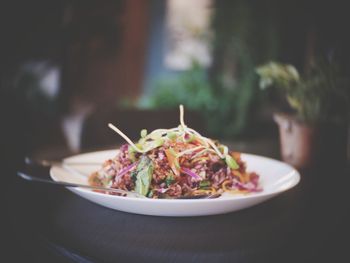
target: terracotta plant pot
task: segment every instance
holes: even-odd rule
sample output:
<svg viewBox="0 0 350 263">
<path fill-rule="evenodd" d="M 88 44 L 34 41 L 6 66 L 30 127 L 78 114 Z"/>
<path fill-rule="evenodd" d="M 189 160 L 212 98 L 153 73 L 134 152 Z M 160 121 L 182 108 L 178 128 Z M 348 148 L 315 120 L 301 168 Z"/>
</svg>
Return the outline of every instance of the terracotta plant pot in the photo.
<svg viewBox="0 0 350 263">
<path fill-rule="evenodd" d="M 274 119 L 279 127 L 281 156 L 284 161 L 299 169 L 315 167 L 316 166 L 323 166 L 342 165 L 346 164 L 347 158 L 347 141 L 348 133 L 346 124 L 325 123 L 312 125 L 298 120 L 294 116 L 281 113 L 274 114 Z"/>
</svg>

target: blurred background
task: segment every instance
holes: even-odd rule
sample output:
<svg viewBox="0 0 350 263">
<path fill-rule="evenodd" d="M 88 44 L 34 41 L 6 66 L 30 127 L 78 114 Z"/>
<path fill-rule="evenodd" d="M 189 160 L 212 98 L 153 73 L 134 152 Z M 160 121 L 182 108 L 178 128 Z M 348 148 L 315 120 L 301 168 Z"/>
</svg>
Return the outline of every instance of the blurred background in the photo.
<svg viewBox="0 0 350 263">
<path fill-rule="evenodd" d="M 107 123 L 112 122 L 134 139 L 138 137 L 140 129 L 170 128 L 178 125 L 178 106 L 181 102 L 186 108 L 186 123 L 205 135 L 222 140 L 238 150 L 280 158 L 278 125 L 273 121 L 273 114 L 278 111 L 293 112 L 283 96 L 276 89 L 264 90 L 259 87 L 259 77 L 256 71 L 257 67 L 270 61 L 292 64 L 301 75 L 310 71 L 310 65 L 320 57 L 328 61 L 336 61 L 343 77 L 349 76 L 350 43 L 348 27 L 350 20 L 344 1 L 246 0 L 103 0 L 33 0 L 29 1 L 7 0 L 1 2 L 0 81 L 1 150 L 4 172 L 2 176 L 10 181 L 26 155 L 49 159 L 59 158 L 80 152 L 118 146 L 123 140 L 107 128 Z M 348 126 L 349 100 L 345 99 L 340 112 L 343 118 L 337 118 L 338 111 L 331 116 L 346 128 L 345 133 L 348 137 Z M 340 98 L 349 98 L 349 86 L 342 90 Z M 346 149 L 346 140 L 339 143 Z M 330 135 L 336 141 L 338 136 Z"/>
<path fill-rule="evenodd" d="M 178 123 L 178 104 L 185 104 L 189 124 L 206 135 L 225 140 L 233 140 L 237 138 L 255 138 L 276 133 L 277 129 L 271 118 L 277 104 L 286 110 L 281 99 L 271 91 L 267 92 L 259 89 L 256 67 L 270 61 L 277 61 L 294 65 L 301 72 L 308 70 L 309 64 L 318 56 L 337 59 L 343 70 L 347 70 L 349 62 L 349 42 L 346 26 L 349 21 L 343 1 L 284 1 L 270 0 L 258 1 L 192 0 L 158 0 L 138 1 L 134 0 L 76 1 L 5 1 L 1 10 L 2 29 L 0 46 L 1 64 L 1 112 L 5 120 L 1 138 L 7 151 L 29 153 L 53 148 L 74 153 L 87 149 L 120 143 L 121 139 L 106 128 L 106 122 L 113 122 L 135 139 L 142 128 L 171 127 Z"/>
</svg>

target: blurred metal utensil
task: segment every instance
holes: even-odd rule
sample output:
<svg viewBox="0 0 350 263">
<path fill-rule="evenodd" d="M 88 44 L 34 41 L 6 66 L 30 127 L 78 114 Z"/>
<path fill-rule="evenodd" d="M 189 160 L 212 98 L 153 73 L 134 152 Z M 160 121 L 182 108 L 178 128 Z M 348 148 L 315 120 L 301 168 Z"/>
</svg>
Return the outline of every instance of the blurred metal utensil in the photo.
<svg viewBox="0 0 350 263">
<path fill-rule="evenodd" d="M 144 198 L 146 197 L 135 192 L 127 191 L 119 189 L 96 186 L 93 186 L 68 182 L 60 181 L 55 181 L 34 176 L 30 175 L 26 173 L 22 172 L 18 171 L 20 172 L 17 172 L 17 175 L 23 179 L 30 181 L 45 183 L 67 187 L 78 187 L 90 189 L 110 192 L 117 193 L 133 197 Z"/>
<path fill-rule="evenodd" d="M 81 169 L 77 169 L 77 167 L 94 166 L 100 166 L 103 164 L 99 162 L 73 162 L 71 161 L 67 162 L 63 161 L 35 160 L 31 159 L 33 158 L 25 157 L 25 164 L 29 166 L 51 168 L 49 167 L 56 166 L 61 167 L 70 172 L 78 174 L 85 177 L 87 177 L 91 174 L 86 174 L 81 171 Z"/>
<path fill-rule="evenodd" d="M 102 165 L 102 163 L 100 162 L 75 162 L 71 161 L 67 162 L 63 161 L 43 160 L 33 160 L 33 159 L 29 157 L 25 157 L 25 163 L 28 165 L 34 165 L 46 167 L 56 166 L 67 165 L 73 166 L 76 165 L 90 165 L 95 166 Z"/>
</svg>

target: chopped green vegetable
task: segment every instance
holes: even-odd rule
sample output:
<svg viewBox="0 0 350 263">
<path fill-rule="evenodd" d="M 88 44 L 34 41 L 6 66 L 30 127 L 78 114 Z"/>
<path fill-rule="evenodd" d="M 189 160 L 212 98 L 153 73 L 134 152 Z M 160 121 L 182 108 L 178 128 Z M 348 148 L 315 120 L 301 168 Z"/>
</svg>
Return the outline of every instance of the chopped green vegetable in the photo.
<svg viewBox="0 0 350 263">
<path fill-rule="evenodd" d="M 138 147 L 142 149 L 146 152 L 147 152 L 163 145 L 165 141 L 164 138 L 160 137 L 154 139 L 148 138 L 141 138 L 138 143 Z"/>
<path fill-rule="evenodd" d="M 208 180 L 204 180 L 200 182 L 199 187 L 202 188 L 209 187 L 210 186 L 210 182 Z"/>
<path fill-rule="evenodd" d="M 220 145 L 218 148 L 223 155 L 226 156 L 228 153 L 228 147 L 224 145 Z"/>
<path fill-rule="evenodd" d="M 141 158 L 140 162 L 137 166 L 136 170 L 137 174 L 136 176 L 135 191 L 140 194 L 146 196 L 149 190 L 150 184 L 152 179 L 153 169 L 153 164 L 151 159 L 144 155 Z"/>
<path fill-rule="evenodd" d="M 164 138 L 159 138 L 155 140 L 154 143 L 156 146 L 157 147 L 162 146 L 163 145 L 165 141 Z"/>
<path fill-rule="evenodd" d="M 156 131 L 158 132 L 153 132 L 147 135 L 147 139 L 156 140 L 162 138 L 163 132 L 161 131 Z"/>
<path fill-rule="evenodd" d="M 143 142 L 142 144 L 141 140 L 145 140 L 143 138 L 142 139 L 141 138 L 139 142 L 135 144 L 135 146 L 141 149 L 142 149 Z M 130 147 L 134 149 L 133 150 L 138 152 L 138 150 L 132 146 Z"/>
<path fill-rule="evenodd" d="M 135 155 L 136 151 L 133 147 L 129 146 L 128 149 L 128 154 L 131 161 L 134 162 L 136 161 L 136 159 Z"/>
<path fill-rule="evenodd" d="M 226 155 L 225 160 L 227 165 L 232 169 L 238 169 L 239 167 L 239 166 L 232 156 L 228 155 Z"/>
<path fill-rule="evenodd" d="M 168 132 L 167 135 L 168 138 L 172 140 L 176 139 L 177 135 L 175 132 Z"/>
<path fill-rule="evenodd" d="M 135 170 L 131 172 L 130 175 L 131 178 L 134 183 L 136 182 L 137 176 L 137 171 Z"/>
<path fill-rule="evenodd" d="M 165 181 L 168 188 L 174 181 L 175 181 L 173 173 L 169 172 L 169 173 Z"/>
<path fill-rule="evenodd" d="M 142 129 L 140 133 L 141 137 L 144 138 L 147 136 L 147 130 L 146 129 Z"/>
<path fill-rule="evenodd" d="M 150 141 L 148 141 L 144 143 L 144 147 L 143 148 L 148 150 L 148 151 L 161 146 L 164 144 L 165 140 L 162 138 L 157 138 L 157 139 Z"/>
<path fill-rule="evenodd" d="M 152 198 L 154 193 L 153 190 L 150 190 L 147 195 L 147 197 Z"/>
</svg>

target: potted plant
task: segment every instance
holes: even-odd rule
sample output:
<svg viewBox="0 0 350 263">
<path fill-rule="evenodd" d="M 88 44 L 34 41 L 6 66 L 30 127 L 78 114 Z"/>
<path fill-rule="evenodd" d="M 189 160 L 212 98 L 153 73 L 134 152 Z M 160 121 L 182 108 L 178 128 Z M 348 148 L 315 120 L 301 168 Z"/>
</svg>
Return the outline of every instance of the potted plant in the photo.
<svg viewBox="0 0 350 263">
<path fill-rule="evenodd" d="M 279 112 L 274 114 L 274 119 L 279 127 L 281 150 L 282 159 L 300 169 L 311 167 L 315 165 L 334 164 L 344 164 L 347 159 L 347 144 L 349 116 L 350 94 L 350 88 L 344 78 L 341 77 L 340 71 L 338 66 L 332 62 L 321 60 L 316 63 L 313 63 L 305 74 L 301 75 L 293 65 L 271 62 L 257 68 L 257 72 L 260 77 L 260 87 L 263 89 L 271 87 L 275 87 L 288 103 L 292 111 L 288 113 L 284 112 Z"/>
</svg>

